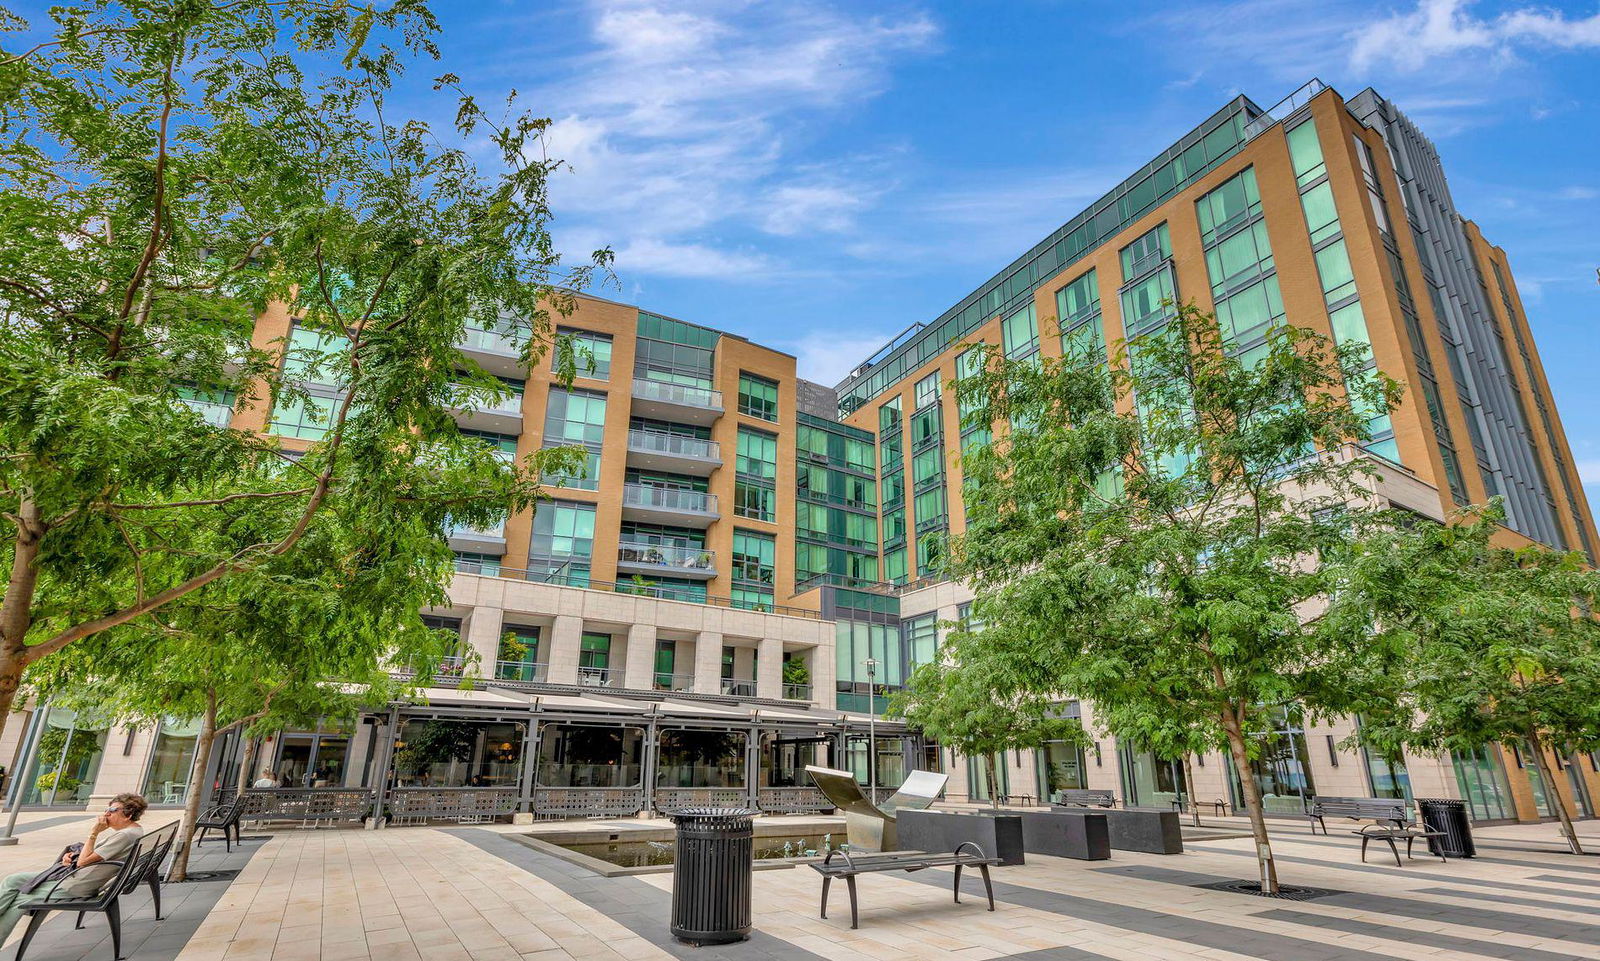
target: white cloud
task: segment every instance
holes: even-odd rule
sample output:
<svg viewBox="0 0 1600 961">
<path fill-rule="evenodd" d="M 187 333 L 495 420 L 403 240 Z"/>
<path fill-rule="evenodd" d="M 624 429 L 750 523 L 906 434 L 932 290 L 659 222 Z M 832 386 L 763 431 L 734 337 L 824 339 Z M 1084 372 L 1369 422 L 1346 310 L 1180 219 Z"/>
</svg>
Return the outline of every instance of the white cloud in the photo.
<svg viewBox="0 0 1600 961">
<path fill-rule="evenodd" d="M 1564 200 L 1592 200 L 1600 197 L 1600 191 L 1594 188 L 1582 186 L 1570 186 L 1560 190 L 1558 196 Z"/>
<path fill-rule="evenodd" d="M 544 138 L 551 155 L 569 162 L 571 171 L 552 179 L 552 200 L 562 216 L 617 247 L 617 271 L 695 276 L 720 262 L 741 270 L 773 270 L 781 266 L 773 256 L 730 247 L 725 238 L 755 231 L 786 237 L 846 231 L 883 190 L 865 175 L 873 172 L 871 157 L 829 158 L 827 177 L 797 163 L 815 123 L 851 109 L 883 90 L 898 59 L 930 49 L 938 30 L 919 14 L 872 16 L 861 8 L 824 6 L 827 0 L 800 0 L 784 4 L 753 4 L 735 0 L 591 0 L 588 10 L 588 50 L 551 65 L 561 80 L 540 91 L 541 98 L 566 109 Z"/>
<path fill-rule="evenodd" d="M 847 330 L 814 330 L 797 339 L 777 344 L 796 355 L 798 373 L 800 377 L 831 387 L 843 379 L 848 373 L 890 340 L 899 331 L 887 330 L 874 333 L 864 333 L 857 329 Z"/>
<path fill-rule="evenodd" d="M 1575 465 L 1581 482 L 1586 485 L 1593 484 L 1600 485 L 1600 459 L 1592 459 L 1588 460 L 1576 460 Z"/>
<path fill-rule="evenodd" d="M 1600 12 L 1582 19 L 1569 19 L 1558 11 L 1527 8 L 1509 11 L 1489 20 L 1470 13 L 1470 0 L 1420 0 L 1415 10 L 1394 15 L 1358 29 L 1352 35 L 1351 64 L 1358 72 L 1389 64 L 1404 71 L 1419 71 L 1440 57 L 1486 52 L 1500 64 L 1514 59 L 1516 49 L 1523 46 L 1565 49 L 1600 47 Z"/>
<path fill-rule="evenodd" d="M 681 278 L 712 278 L 735 282 L 755 279 L 773 268 L 769 258 L 754 252 L 694 243 L 677 243 L 653 237 L 634 237 L 616 250 L 617 261 L 632 270 L 662 276 Z"/>
</svg>

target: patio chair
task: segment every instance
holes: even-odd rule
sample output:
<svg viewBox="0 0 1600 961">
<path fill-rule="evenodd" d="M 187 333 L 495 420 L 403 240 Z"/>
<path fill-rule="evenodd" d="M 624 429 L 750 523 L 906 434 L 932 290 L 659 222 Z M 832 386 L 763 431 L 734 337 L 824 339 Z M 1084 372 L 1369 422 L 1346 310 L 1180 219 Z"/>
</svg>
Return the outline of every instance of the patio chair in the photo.
<svg viewBox="0 0 1600 961">
<path fill-rule="evenodd" d="M 246 797 L 242 792 L 230 801 L 211 807 L 198 818 L 195 823 L 198 832 L 194 842 L 197 848 L 202 844 L 208 832 L 212 830 L 219 830 L 223 833 L 226 851 L 231 852 L 231 844 L 239 841 L 240 829 L 239 824 L 246 801 Z"/>
<path fill-rule="evenodd" d="M 114 961 L 122 961 L 120 897 L 137 886 L 142 878 L 141 871 L 149 865 L 143 856 L 149 849 L 148 838 L 141 838 L 124 859 L 103 861 L 86 867 L 76 867 L 52 885 L 43 898 L 20 906 L 30 919 L 15 956 L 15 961 L 21 961 L 30 943 L 50 911 L 76 911 L 80 917 L 86 913 L 102 913 L 106 915 L 112 936 Z M 57 897 L 60 885 L 79 871 L 115 864 L 120 870 L 97 891 L 91 895 Z"/>
<path fill-rule="evenodd" d="M 874 804 L 863 792 L 859 783 L 851 772 L 807 765 L 806 772 L 831 803 L 845 814 L 848 840 L 852 851 L 873 851 L 898 850 L 896 812 L 902 810 L 919 810 L 928 808 L 942 793 L 948 781 L 948 775 L 929 771 L 913 771 L 890 798 L 880 804 Z"/>
</svg>

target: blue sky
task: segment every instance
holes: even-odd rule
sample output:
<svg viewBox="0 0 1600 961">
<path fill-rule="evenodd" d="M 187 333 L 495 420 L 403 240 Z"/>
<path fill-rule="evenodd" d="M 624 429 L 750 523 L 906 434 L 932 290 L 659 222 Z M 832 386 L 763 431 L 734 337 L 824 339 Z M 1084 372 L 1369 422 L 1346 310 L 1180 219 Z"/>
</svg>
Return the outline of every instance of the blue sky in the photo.
<svg viewBox="0 0 1600 961">
<path fill-rule="evenodd" d="M 587 0 L 571 3 L 494 2 L 442 5 L 444 64 L 485 98 L 515 86 L 531 108 L 553 118 L 548 150 L 571 165 L 554 183 L 558 241 L 575 254 L 604 243 L 616 249 L 619 286 L 606 294 L 796 353 L 802 374 L 830 384 L 899 329 L 932 318 L 1238 92 L 1267 107 L 1314 75 L 1351 96 L 1369 84 L 1398 103 L 1438 143 L 1458 206 L 1508 251 L 1590 496 L 1600 504 L 1600 413 L 1594 404 L 1600 257 L 1600 6 L 1418 0 L 1306 4 L 1301 0 L 1245 0 L 1229 3 L 912 2 Z"/>
<path fill-rule="evenodd" d="M 486 104 L 515 87 L 527 108 L 553 119 L 546 149 L 569 164 L 552 185 L 558 243 L 575 256 L 605 244 L 616 250 L 619 285 L 599 293 L 739 334 L 799 356 L 802 375 L 831 384 L 903 327 L 931 319 L 1239 92 L 1267 107 L 1315 75 L 1350 97 L 1369 84 L 1396 102 L 1436 140 L 1458 206 L 1508 252 L 1591 500 L 1600 505 L 1600 411 L 1595 403 L 1596 321 L 1600 319 L 1600 1 L 1547 6 L 1532 0 L 1237 0 L 1233 2 L 1041 0 L 938 2 L 924 0 L 434 0 L 444 27 L 441 64 L 418 64 L 403 98 L 406 111 L 447 125 L 454 108 L 425 92 L 427 79 L 451 70 Z"/>
</svg>

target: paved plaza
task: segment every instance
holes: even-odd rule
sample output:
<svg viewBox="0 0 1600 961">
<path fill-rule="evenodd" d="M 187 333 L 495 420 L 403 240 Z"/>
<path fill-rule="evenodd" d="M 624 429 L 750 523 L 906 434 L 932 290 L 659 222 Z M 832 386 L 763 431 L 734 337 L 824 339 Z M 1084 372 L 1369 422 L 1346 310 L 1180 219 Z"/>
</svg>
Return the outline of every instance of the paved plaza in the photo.
<svg viewBox="0 0 1600 961">
<path fill-rule="evenodd" d="M 995 870 L 997 912 L 985 912 L 977 879 L 961 905 L 951 904 L 947 869 L 860 878 L 861 928 L 852 932 L 844 892 L 836 890 L 831 919 L 818 918 L 819 877 L 806 867 L 755 872 L 755 937 L 743 944 L 695 949 L 673 943 L 667 932 L 671 875 L 666 873 L 606 878 L 517 841 L 525 826 L 253 832 L 232 856 L 208 845 L 195 870 L 223 872 L 222 879 L 167 887 L 168 921 L 156 923 L 144 892 L 126 900 L 127 955 L 133 961 L 653 961 L 671 957 L 731 961 L 906 959 L 1069 961 L 1206 958 L 1281 961 L 1489 958 L 1528 961 L 1600 958 L 1600 859 L 1560 854 L 1553 824 L 1479 828 L 1479 857 L 1469 861 L 1359 864 L 1356 840 L 1338 830 L 1326 839 L 1287 822 L 1276 831 L 1275 846 L 1285 881 L 1338 892 L 1305 902 L 1262 899 L 1197 886 L 1251 875 L 1250 840 L 1221 833 L 1188 842 L 1186 854 L 1168 857 L 1117 852 L 1109 862 L 1080 862 L 1030 855 L 1025 866 Z M 22 844 L 0 850 L 0 871 L 32 868 L 83 832 L 84 816 L 27 814 L 22 818 Z M 111 952 L 101 917 L 75 932 L 70 915 L 48 921 L 27 957 L 36 961 L 109 961 Z M 1243 822 L 1206 819 L 1227 829 Z M 152 826 L 172 816 L 152 811 Z"/>
</svg>

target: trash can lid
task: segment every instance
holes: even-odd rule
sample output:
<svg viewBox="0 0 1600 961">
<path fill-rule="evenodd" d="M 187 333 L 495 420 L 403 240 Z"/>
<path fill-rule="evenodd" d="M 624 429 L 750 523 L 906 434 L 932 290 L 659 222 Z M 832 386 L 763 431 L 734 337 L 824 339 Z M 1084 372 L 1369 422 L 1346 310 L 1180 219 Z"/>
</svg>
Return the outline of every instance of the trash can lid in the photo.
<svg viewBox="0 0 1600 961">
<path fill-rule="evenodd" d="M 729 819 L 754 816 L 758 812 L 750 809 L 730 807 L 687 807 L 668 811 L 668 816 L 674 820 L 700 820 Z"/>
</svg>

